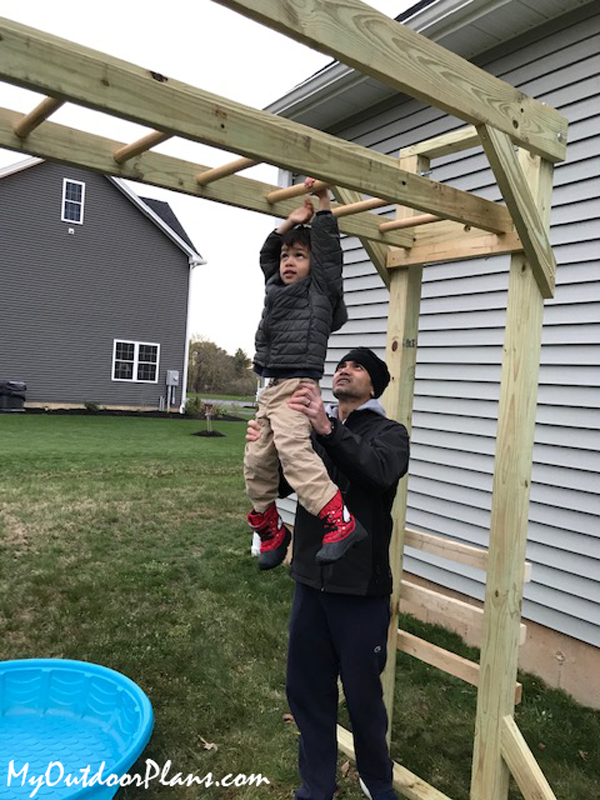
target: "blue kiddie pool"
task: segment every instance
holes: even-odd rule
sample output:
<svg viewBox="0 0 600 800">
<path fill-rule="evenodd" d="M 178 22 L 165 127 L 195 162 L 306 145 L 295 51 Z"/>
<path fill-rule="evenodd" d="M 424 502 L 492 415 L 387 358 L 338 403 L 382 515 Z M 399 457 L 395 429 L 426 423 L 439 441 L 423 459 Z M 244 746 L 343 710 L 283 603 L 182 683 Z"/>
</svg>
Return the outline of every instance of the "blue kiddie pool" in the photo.
<svg viewBox="0 0 600 800">
<path fill-rule="evenodd" d="M 150 737 L 153 726 L 153 713 L 149 699 L 134 682 L 117 672 L 95 664 L 61 659 L 33 659 L 0 662 L 0 800 L 17 800 L 32 797 L 44 800 L 110 800 L 120 788 L 115 777 L 107 781 L 111 775 L 121 778 L 140 756 Z"/>
</svg>

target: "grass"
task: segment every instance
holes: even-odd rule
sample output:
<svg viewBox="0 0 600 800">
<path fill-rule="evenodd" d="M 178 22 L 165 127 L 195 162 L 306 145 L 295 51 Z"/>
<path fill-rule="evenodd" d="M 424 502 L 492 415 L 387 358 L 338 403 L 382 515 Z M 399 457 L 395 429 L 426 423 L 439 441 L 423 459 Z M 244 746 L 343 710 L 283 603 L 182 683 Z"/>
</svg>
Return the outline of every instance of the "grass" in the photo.
<svg viewBox="0 0 600 800">
<path fill-rule="evenodd" d="M 174 772 L 215 775 L 263 773 L 271 786 L 210 789 L 218 798 L 289 798 L 296 783 L 297 732 L 284 718 L 287 710 L 284 683 L 287 620 L 293 585 L 284 569 L 260 575 L 250 554 L 241 468 L 245 423 L 215 423 L 226 438 L 212 439 L 190 436 L 205 425 L 196 420 L 0 415 L 0 638 L 3 658 L 64 657 L 94 661 L 124 672 L 141 685 L 153 702 L 156 718 L 155 732 L 143 756 L 162 764 L 171 759 Z M 455 800 L 467 800 L 474 724 L 475 689 L 399 653 L 392 755 Z M 600 800 L 600 713 L 580 707 L 560 691 L 549 689 L 532 676 L 523 676 L 525 698 L 517 713 L 519 724 L 560 800 Z M 406 618 L 403 626 L 467 657 L 477 655 L 451 633 Z M 362 798 L 353 768 L 341 780 L 344 800 Z M 179 800 L 197 798 L 199 789 L 179 787 L 172 792 Z M 147 800 L 164 797 L 166 789 L 153 782 L 143 796 Z M 122 800 L 141 796 L 125 788 L 117 796 Z M 521 797 L 513 786 L 511 800 Z"/>
</svg>

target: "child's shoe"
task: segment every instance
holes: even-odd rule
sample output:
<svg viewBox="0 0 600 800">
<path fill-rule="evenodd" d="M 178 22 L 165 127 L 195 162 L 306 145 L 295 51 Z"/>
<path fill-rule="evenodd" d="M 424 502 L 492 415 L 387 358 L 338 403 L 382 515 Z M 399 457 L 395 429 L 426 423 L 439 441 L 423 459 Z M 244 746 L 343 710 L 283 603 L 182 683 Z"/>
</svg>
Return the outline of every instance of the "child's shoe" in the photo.
<svg viewBox="0 0 600 800">
<path fill-rule="evenodd" d="M 253 531 L 257 533 L 261 539 L 260 552 L 258 560 L 259 569 L 264 570 L 271 569 L 279 565 L 284 561 L 291 538 L 289 530 L 285 527 L 277 509 L 275 501 L 262 513 L 253 510 L 247 515 L 248 523 Z"/>
<path fill-rule="evenodd" d="M 323 522 L 325 533 L 323 540 L 323 545 L 316 555 L 317 563 L 331 563 L 343 556 L 350 547 L 366 538 L 368 534 L 358 520 L 350 513 L 343 500 L 340 489 L 337 493 L 319 513 L 319 517 Z"/>
</svg>

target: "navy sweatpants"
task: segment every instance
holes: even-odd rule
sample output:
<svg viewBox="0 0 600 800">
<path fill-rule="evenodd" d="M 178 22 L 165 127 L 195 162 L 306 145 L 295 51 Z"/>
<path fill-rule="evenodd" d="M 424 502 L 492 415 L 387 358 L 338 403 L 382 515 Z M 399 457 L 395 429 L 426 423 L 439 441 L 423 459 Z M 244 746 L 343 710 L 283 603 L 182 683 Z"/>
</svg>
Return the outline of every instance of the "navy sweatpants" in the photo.
<svg viewBox="0 0 600 800">
<path fill-rule="evenodd" d="M 329 593 L 296 583 L 289 630 L 289 646 L 287 672 L 287 694 L 290 708 L 300 732 L 299 755 L 299 771 L 303 783 L 296 793 L 297 800 L 331 800 L 336 787 L 338 686 L 337 679 L 340 674 L 353 731 L 358 771 L 374 798 L 392 790 L 392 766 L 386 742 L 387 716 L 383 701 L 380 675 L 385 665 L 387 636 L 390 614 L 388 597 L 366 597 Z"/>
</svg>

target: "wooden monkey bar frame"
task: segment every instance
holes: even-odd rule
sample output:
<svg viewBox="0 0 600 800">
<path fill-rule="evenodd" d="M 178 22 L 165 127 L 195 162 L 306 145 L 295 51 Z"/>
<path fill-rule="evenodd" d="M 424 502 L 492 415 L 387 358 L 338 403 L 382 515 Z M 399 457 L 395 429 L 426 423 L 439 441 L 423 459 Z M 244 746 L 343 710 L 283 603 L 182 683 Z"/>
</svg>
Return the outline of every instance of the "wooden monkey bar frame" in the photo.
<svg viewBox="0 0 600 800">
<path fill-rule="evenodd" d="M 247 107 L 136 66 L 8 20 L 0 20 L 0 79 L 48 95 L 29 115 L 0 108 L 0 147 L 284 218 L 296 205 L 294 199 L 306 191 L 303 185 L 282 189 L 236 174 L 257 163 L 268 162 L 300 174 L 314 175 L 331 187 L 337 201 L 333 207 L 343 233 L 357 236 L 390 292 L 387 357 L 392 379 L 384 398 L 388 414 L 411 428 L 422 268 L 426 264 L 510 253 L 511 261 L 494 480 L 489 551 L 406 528 L 407 477 L 400 482 L 394 509 L 394 530 L 390 552 L 394 578 L 387 665 L 382 678 L 386 707 L 391 718 L 396 654 L 399 649 L 479 687 L 470 800 L 507 800 L 509 775 L 513 774 L 526 800 L 556 800 L 513 719 L 522 688 L 516 681 L 519 645 L 526 632 L 520 620 L 523 581 L 529 579 L 531 569 L 524 561 L 544 297 L 554 296 L 555 264 L 548 237 L 553 163 L 565 158 L 567 121 L 557 112 L 357 0 L 216 0 L 230 8 L 335 57 L 358 70 L 469 123 L 465 128 L 401 149 L 398 159 L 369 150 L 300 124 Z M 402 557 L 405 544 L 488 571 L 484 610 L 402 579 Z M 460 619 L 481 630 L 482 648 L 479 665 L 397 629 L 400 600 Z M 500 205 L 429 179 L 430 159 L 482 145 L 506 203 Z M 66 101 L 146 125 L 152 132 L 130 145 L 72 129 L 47 120 Z M 216 169 L 151 151 L 173 135 L 208 144 L 239 155 L 237 159 Z M 449 800 L 443 793 L 395 763 L 394 784 L 408 800 Z M 339 728 L 339 748 L 353 756 L 352 734 Z M 373 210 L 396 204 L 396 220 L 382 220 Z"/>
</svg>

